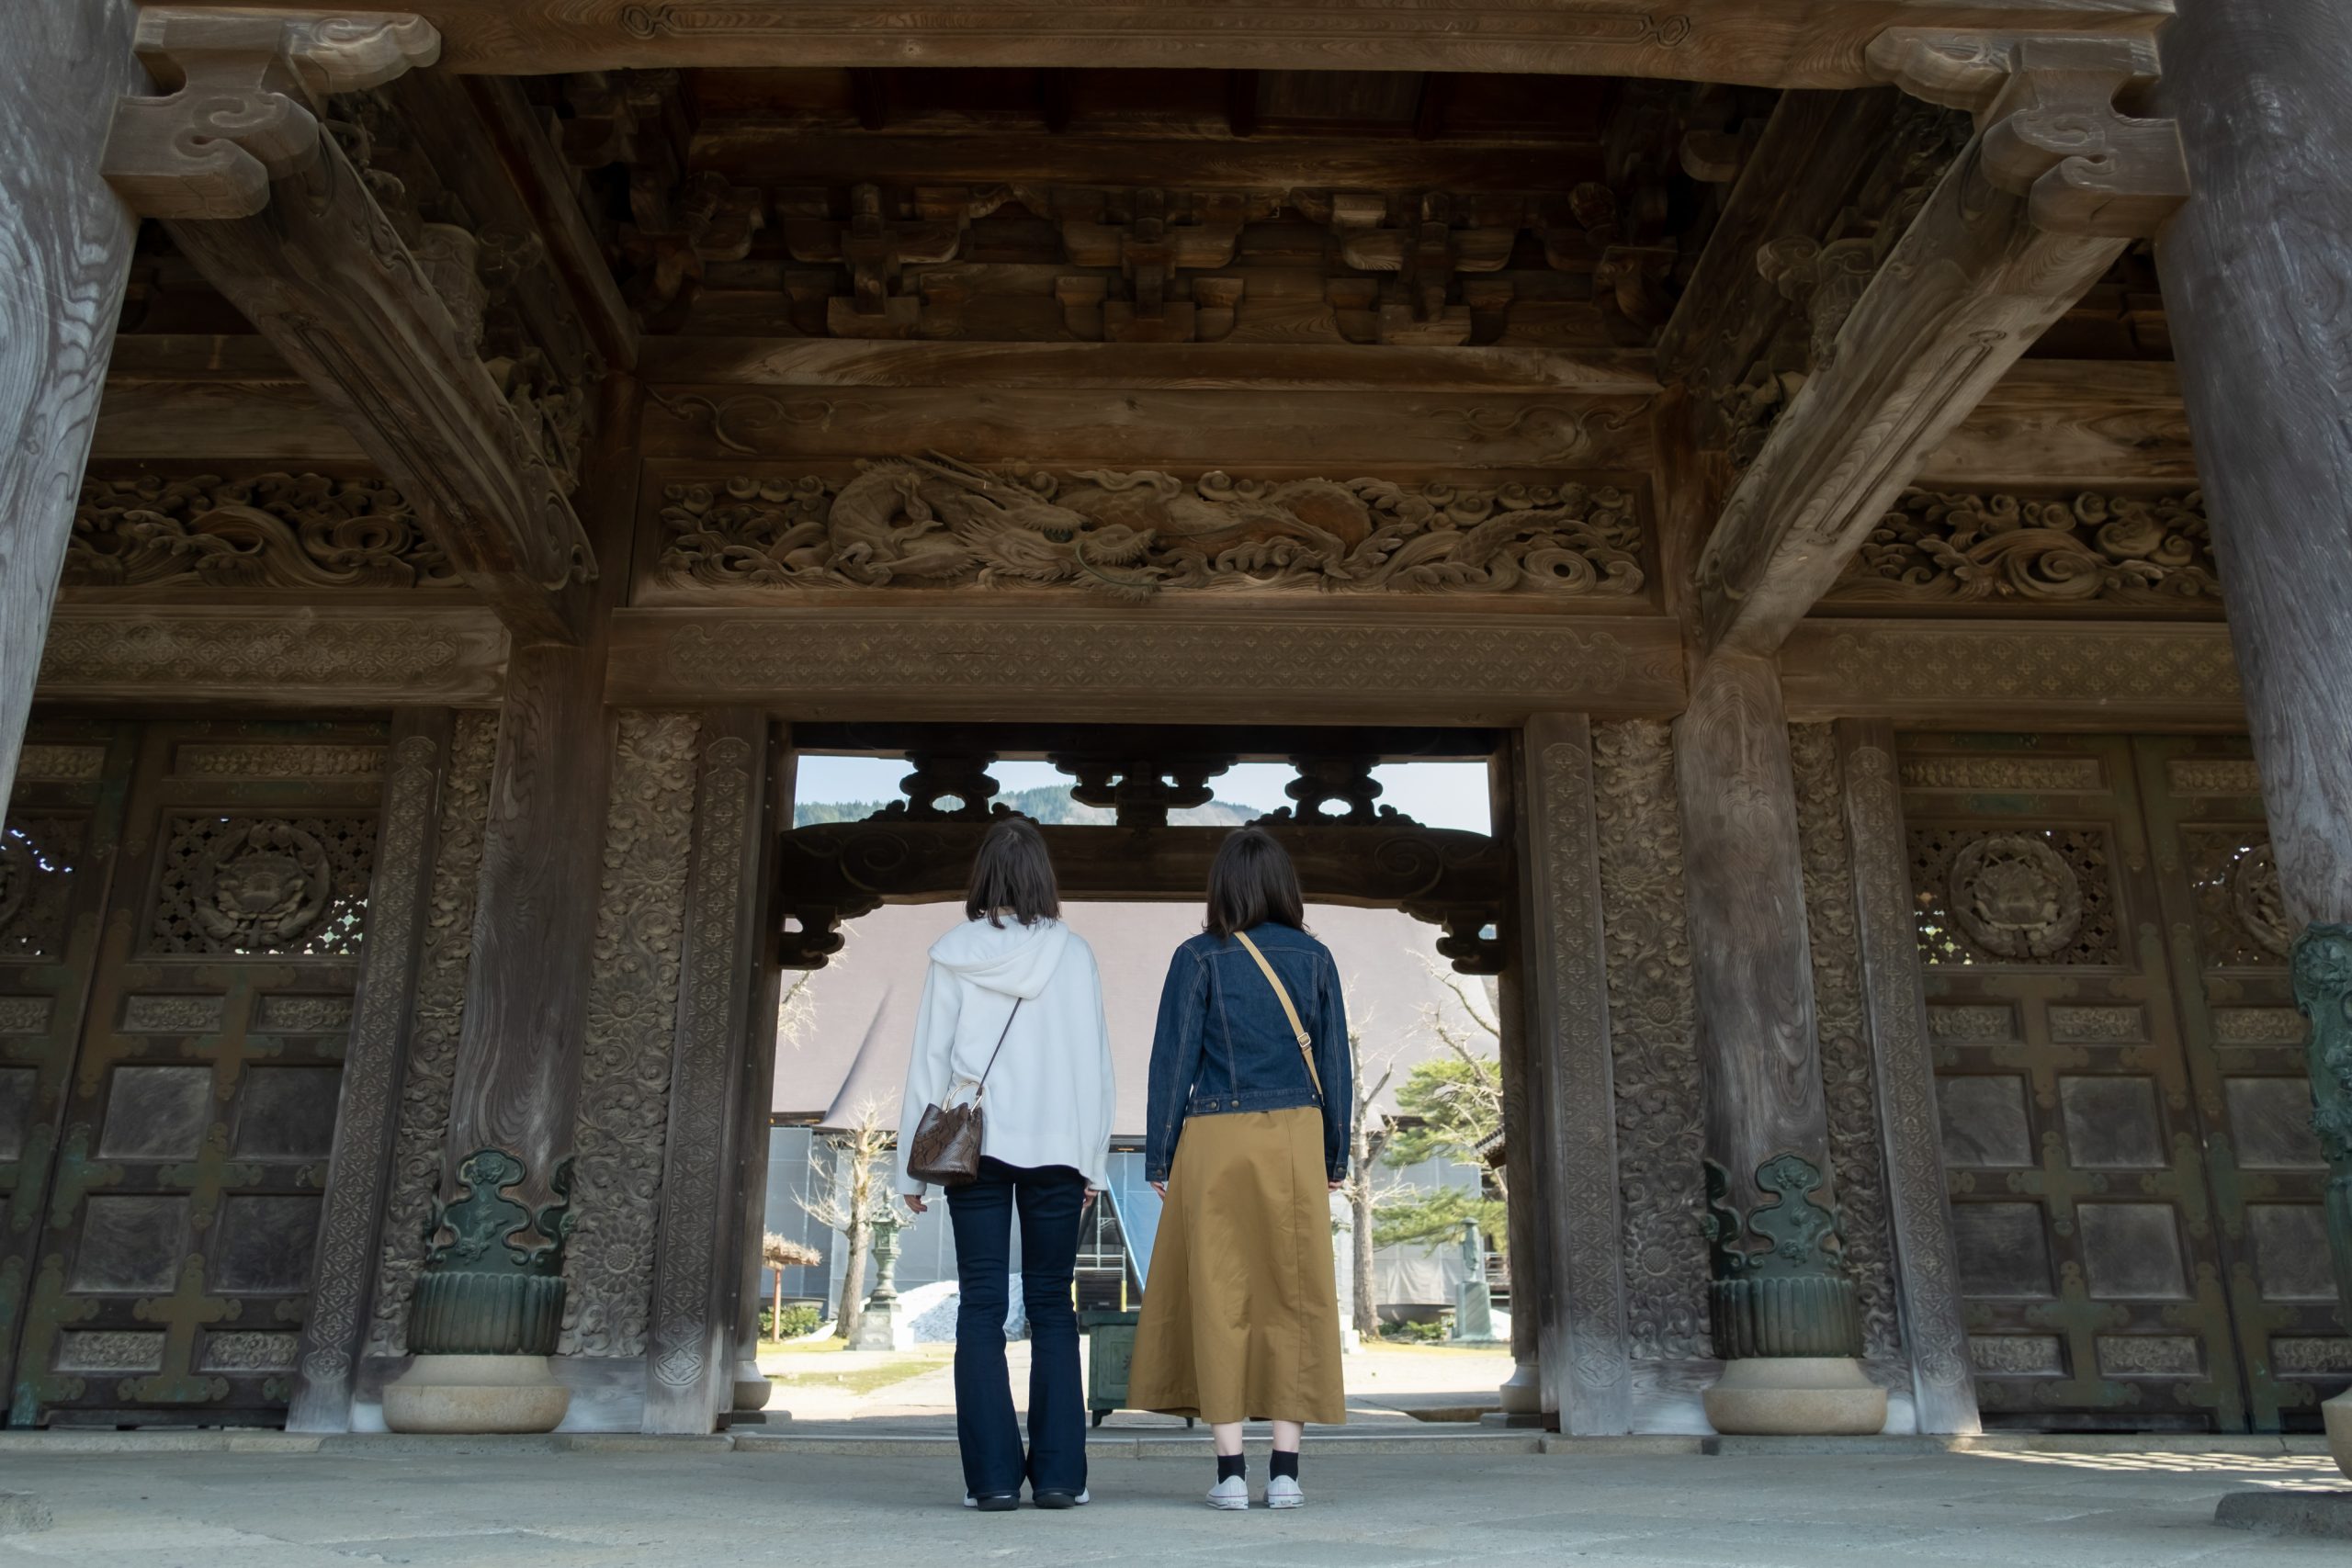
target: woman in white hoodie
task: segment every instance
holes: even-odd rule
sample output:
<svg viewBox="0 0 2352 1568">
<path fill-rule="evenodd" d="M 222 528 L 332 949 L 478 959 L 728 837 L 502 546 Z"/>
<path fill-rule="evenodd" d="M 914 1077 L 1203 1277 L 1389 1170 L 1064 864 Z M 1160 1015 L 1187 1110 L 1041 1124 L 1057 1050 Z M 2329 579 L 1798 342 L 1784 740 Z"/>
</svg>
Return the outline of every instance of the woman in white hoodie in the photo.
<svg viewBox="0 0 2352 1568">
<path fill-rule="evenodd" d="M 1087 1194 L 1107 1188 L 1107 1149 L 1114 1107 L 1113 1069 L 1098 971 L 1090 946 L 1060 921 L 1057 886 L 1044 839 L 1029 820 L 1013 817 L 992 827 L 976 856 L 963 923 L 933 945 L 900 1116 L 899 1190 L 915 1213 L 926 1212 L 925 1183 L 907 1172 L 908 1152 L 925 1109 L 984 1081 L 982 1156 L 977 1180 L 946 1190 L 961 1287 L 954 1376 L 967 1506 L 991 1512 L 1017 1508 L 1024 1477 L 1039 1508 L 1067 1508 L 1087 1502 L 1084 1407 L 1071 1281 Z M 1011 1226 L 1016 1210 L 1021 1224 L 1023 1293 L 1032 1345 L 1027 1453 L 1015 1418 L 1005 1357 Z"/>
</svg>

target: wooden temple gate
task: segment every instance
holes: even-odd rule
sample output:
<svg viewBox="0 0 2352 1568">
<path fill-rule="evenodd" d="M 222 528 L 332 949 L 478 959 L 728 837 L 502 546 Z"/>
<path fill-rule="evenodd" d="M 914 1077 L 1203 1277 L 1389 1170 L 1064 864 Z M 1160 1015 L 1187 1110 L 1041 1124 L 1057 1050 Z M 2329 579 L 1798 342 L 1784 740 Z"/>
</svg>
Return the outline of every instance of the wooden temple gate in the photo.
<svg viewBox="0 0 2352 1568">
<path fill-rule="evenodd" d="M 1408 908 L 1504 999 L 1521 1403 L 1570 1434 L 1741 1427 L 1753 1379 L 1804 1361 L 1840 1378 L 1849 1425 L 2301 1427 L 2352 1374 L 2352 824 L 2342 810 L 2342 543 L 2319 526 L 2352 483 L 2332 363 L 2233 280 L 2243 245 L 2297 277 L 2301 247 L 2352 226 L 2281 172 L 2343 127 L 2337 83 L 2296 97 L 2279 139 L 2225 134 L 2239 0 L 2202 0 L 2160 82 L 2164 1 L 1707 1 L 1666 17 L 1600 0 L 1511 8 L 1310 0 L 1293 7 L 989 7 L 985 28 L 841 7 L 428 0 L 416 14 L 107 0 L 66 34 L 1 21 L 0 118 L 45 103 L 1 176 L 28 291 L 0 290 L 0 343 L 34 344 L 31 409 L 0 408 L 0 502 L 33 547 L 0 558 L 0 1345 L 10 1424 L 259 1421 L 331 1431 L 383 1422 L 386 1387 L 473 1352 L 547 1359 L 573 1428 L 697 1432 L 765 1388 L 746 1365 L 776 978 L 876 899 L 935 896 L 959 879 L 993 755 L 1052 757 L 1123 825 L 1058 839 L 1074 890 L 1188 892 L 1211 842 L 1164 817 L 1233 756 L 1289 757 L 1301 772 L 1290 836 L 1318 894 Z M 1498 831 L 1483 840 L 1378 818 L 1370 760 L 1488 757 Z M 913 784 L 889 820 L 786 832 L 798 750 L 908 754 Z M 2349 51 L 2341 8 L 2274 0 Z M 2269 59 L 2267 82 L 2315 73 L 2318 46 Z"/>
</svg>

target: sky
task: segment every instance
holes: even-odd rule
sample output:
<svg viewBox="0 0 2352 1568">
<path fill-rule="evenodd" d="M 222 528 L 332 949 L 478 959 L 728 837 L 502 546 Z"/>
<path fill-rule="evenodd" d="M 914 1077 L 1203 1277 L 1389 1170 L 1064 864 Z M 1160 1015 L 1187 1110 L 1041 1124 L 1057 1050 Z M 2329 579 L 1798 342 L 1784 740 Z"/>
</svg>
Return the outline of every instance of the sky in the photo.
<svg viewBox="0 0 2352 1568">
<path fill-rule="evenodd" d="M 1486 762 L 1480 761 L 1386 763 L 1374 769 L 1373 776 L 1384 788 L 1377 804 L 1393 807 L 1428 826 L 1482 833 L 1491 832 Z M 900 759 L 803 754 L 797 759 L 797 798 L 800 803 L 895 799 L 909 765 Z M 1283 763 L 1240 762 L 1213 781 L 1217 799 L 1270 810 L 1292 804 L 1282 792 L 1295 773 Z M 1045 761 L 1000 761 L 989 769 L 1004 793 L 1047 785 L 1069 785 L 1072 781 Z"/>
</svg>

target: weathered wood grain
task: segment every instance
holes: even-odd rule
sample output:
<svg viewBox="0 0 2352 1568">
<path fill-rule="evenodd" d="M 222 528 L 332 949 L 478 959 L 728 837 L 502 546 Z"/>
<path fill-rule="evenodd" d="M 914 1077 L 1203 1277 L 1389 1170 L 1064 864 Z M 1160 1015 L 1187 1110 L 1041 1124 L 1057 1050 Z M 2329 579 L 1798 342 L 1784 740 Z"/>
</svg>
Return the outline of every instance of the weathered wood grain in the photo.
<svg viewBox="0 0 2352 1568">
<path fill-rule="evenodd" d="M 175 243 L 279 350 L 390 479 L 402 490 L 458 570 L 521 636 L 574 641 L 582 634 L 594 559 L 561 485 L 341 151 L 328 139 L 308 166 L 276 183 L 268 206 L 253 217 L 173 221 Z"/>
<path fill-rule="evenodd" d="M 2004 485 L 2066 487 L 2143 483 L 2192 486 L 2199 479 L 2178 369 L 2168 362 L 2027 360 L 2015 365 L 1925 460 L 1917 482 L 1929 487 Z"/>
<path fill-rule="evenodd" d="M 2245 677 L 2246 706 L 2281 888 L 2294 921 L 2352 921 L 2352 771 L 2345 743 L 2352 720 L 2352 570 L 2347 570 L 2352 491 L 2352 355 L 2346 342 L 2346 306 L 2352 294 L 2352 13 L 2334 0 L 2193 0 L 2169 37 L 2164 106 L 2180 119 L 2196 192 L 2160 237 L 2157 255 L 2209 502 L 2232 639 Z"/>
<path fill-rule="evenodd" d="M 1777 285 L 1757 266 L 1757 254 L 1761 246 L 1792 235 L 1813 239 L 1826 233 L 1874 160 L 1882 156 L 1900 95 L 1892 87 L 1852 93 L 1802 91 L 1781 95 L 1709 239 L 1687 288 L 1658 341 L 1657 362 L 1672 376 L 1715 396 L 1738 383 L 1780 321 L 1783 305 Z"/>
<path fill-rule="evenodd" d="M 1517 1200 L 1533 1206 L 1542 1233 L 1543 1276 L 1525 1281 L 1539 1304 L 1538 1343 L 1543 1405 L 1569 1435 L 1610 1435 L 1631 1430 L 1632 1381 L 1628 1352 L 1610 1015 L 1595 822 L 1589 721 L 1581 714 L 1532 715 L 1512 746 L 1517 768 L 1520 941 L 1529 1044 L 1522 1126 L 1511 1134 L 1532 1139 L 1537 1190 Z"/>
<path fill-rule="evenodd" d="M 612 701 L 628 705 L 695 707 L 748 704 L 784 719 L 1039 720 L 1219 722 L 1246 711 L 1255 722 L 1318 724 L 1365 722 L 1462 726 L 1516 723 L 1532 712 L 1588 710 L 1611 716 L 1673 714 L 1682 706 L 1684 649 L 1674 625 L 1663 618 L 1502 616 L 1480 608 L 1450 615 L 1394 609 L 1373 619 L 1241 604 L 1221 612 L 1164 606 L 1047 610 L 964 595 L 952 617 L 932 610 L 624 610 L 615 616 Z"/>
<path fill-rule="evenodd" d="M 1996 186 L 1985 165 L 1987 138 L 1980 132 L 1947 175 L 1856 306 L 1838 338 L 1836 357 L 1804 385 L 1732 494 L 1699 565 L 1702 618 L 1710 646 L 1748 653 L 1772 650 L 1842 570 L 1846 560 L 1935 448 L 2035 340 L 2121 254 L 2123 240 L 2044 231 L 2032 221 L 2030 198 Z"/>
<path fill-rule="evenodd" d="M 1190 0 L 1060 5 L 1018 0 L 886 10 L 840 0 L 782 6 L 699 0 L 424 0 L 415 6 L 444 32 L 448 62 L 462 72 L 524 73 L 637 66 L 1131 66 L 1162 68 L 1550 72 L 1821 87 L 1867 85 L 1864 49 L 1884 28 L 1905 25 L 2077 32 L 2152 31 L 2170 10 L 2170 0 L 1684 0 L 1670 13 L 1624 0 L 1568 0 L 1465 9 L 1443 0 Z M 262 0 L 272 9 L 300 9 L 306 0 Z"/>
<path fill-rule="evenodd" d="M 646 379 L 665 386 L 725 383 L 764 386 L 1059 389 L 1209 390 L 1650 395 L 1660 389 L 1646 355 L 1633 351 L 1581 353 L 1503 347 L 1439 348 L 1312 344 L 1272 347 L 1250 344 L 993 344 L 807 339 L 670 337 L 646 340 L 640 364 Z"/>
<path fill-rule="evenodd" d="M 1055 389 L 825 389 L 765 390 L 733 386 L 672 386 L 650 389 L 644 432 L 648 457 L 853 457 L 936 450 L 976 463 L 1015 461 L 1230 468 L 1287 464 L 1312 473 L 1369 461 L 1443 468 L 1562 468 L 1601 472 L 1645 471 L 1651 462 L 1649 434 L 1640 398 L 1572 394 L 1514 396 L 1136 389 L 1117 395 Z"/>
<path fill-rule="evenodd" d="M 1684 840 L 1684 869 L 1708 1156 L 1724 1168 L 1734 1204 L 1744 1213 L 1766 1200 L 1755 1182 L 1758 1167 L 1777 1154 L 1794 1151 L 1829 1179 L 1826 1103 L 1821 1075 L 1792 769 L 1778 672 L 1769 659 L 1726 655 L 1710 660 L 1695 678 L 1689 707 L 1675 723 L 1676 782 Z"/>
<path fill-rule="evenodd" d="M 130 48 L 135 10 L 128 0 L 22 0 L 0 16 L 0 145 L 11 150 L 0 162 L 0 801 L 12 784 L 82 471 L 90 448 L 135 232 L 135 219 L 98 175 L 117 96 L 147 85 Z"/>
<path fill-rule="evenodd" d="M 89 456 L 92 462 L 209 465 L 247 460 L 274 460 L 287 464 L 371 465 L 370 455 L 309 385 L 288 368 L 269 378 L 107 379 Z"/>
<path fill-rule="evenodd" d="M 495 702 L 509 646 L 504 629 L 486 608 L 389 606 L 380 602 L 364 604 L 61 604 L 39 656 L 38 694 L 43 701 L 165 705 L 212 703 L 239 707 L 330 711 L 357 705 L 430 704 L 471 706 Z"/>
</svg>

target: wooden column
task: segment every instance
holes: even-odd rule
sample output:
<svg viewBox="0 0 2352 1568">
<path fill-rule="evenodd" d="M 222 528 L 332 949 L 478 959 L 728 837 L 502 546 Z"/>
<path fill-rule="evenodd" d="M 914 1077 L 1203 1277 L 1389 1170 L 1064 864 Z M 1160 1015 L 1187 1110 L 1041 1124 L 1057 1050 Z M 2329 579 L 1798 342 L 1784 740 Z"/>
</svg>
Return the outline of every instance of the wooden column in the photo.
<svg viewBox="0 0 2352 1568">
<path fill-rule="evenodd" d="M 773 1053 L 773 1007 L 761 1027 L 762 888 L 771 835 L 766 806 L 767 720 L 757 710 L 735 709 L 704 716 L 673 1057 L 660 1225 L 649 1336 L 644 1431 L 707 1433 L 719 1411 L 732 1407 L 731 1352 L 740 1276 L 742 1210 L 736 1189 L 745 1137 L 746 1056 Z"/>
<path fill-rule="evenodd" d="M 1496 1007 L 1498 1071 L 1502 1087 L 1506 1178 L 1511 1200 L 1507 1210 L 1508 1249 L 1511 1284 L 1511 1348 L 1515 1369 L 1498 1392 L 1506 1416 L 1540 1416 L 1543 1412 L 1537 1281 L 1550 1269 L 1545 1227 L 1540 1219 L 1537 1195 L 1541 1180 L 1536 1141 L 1529 1125 L 1530 1038 L 1526 949 L 1520 919 L 1507 921 L 1505 965 L 1497 979 Z M 1490 814 L 1495 833 L 1510 839 L 1515 864 L 1519 863 L 1516 847 L 1522 833 L 1511 752 L 1507 747 L 1489 764 Z"/>
<path fill-rule="evenodd" d="M 1788 728 L 1776 669 L 1770 659 L 1728 655 L 1711 660 L 1696 677 L 1689 708 L 1675 725 L 1677 791 L 1681 813 L 1705 1126 L 1706 1227 L 1711 1244 L 1711 1314 L 1716 1354 L 1734 1367 L 1706 1398 L 1709 1416 L 1721 1430 L 1876 1430 L 1884 1421 L 1884 1393 L 1875 1389 L 1877 1419 L 1826 1426 L 1754 1425 L 1747 1390 L 1727 1395 L 1742 1363 L 1783 1359 L 1819 1361 L 1858 1358 L 1864 1348 L 1854 1286 L 1839 1258 Z"/>
<path fill-rule="evenodd" d="M 732 1312 L 731 1359 L 732 1409 L 746 1414 L 766 1408 L 774 1389 L 758 1364 L 770 1139 L 782 974 L 778 961 L 780 913 L 775 906 L 777 832 L 792 821 L 796 769 L 789 732 L 775 733 L 773 726 L 769 744 L 767 830 L 761 861 L 762 897 L 759 903 L 757 986 L 741 1065 L 741 1125 L 732 1200 L 736 1212 L 736 1280 L 729 1299 Z"/>
<path fill-rule="evenodd" d="M 2352 378 L 2345 333 L 2352 272 L 2352 15 L 2335 0 L 2184 0 L 2167 40 L 2164 105 L 2180 122 L 2194 192 L 2159 238 L 2158 257 L 2247 710 L 2281 893 L 2290 917 L 2304 928 L 2291 958 L 2297 999 L 2312 1019 L 2311 1065 L 2320 1138 L 2334 1168 L 2327 1207 L 2339 1297 L 2352 1314 Z M 2352 1435 L 2352 1404 L 2339 1398 L 2328 1415 Z"/>
<path fill-rule="evenodd" d="M 1544 1409 L 1566 1434 L 1608 1434 L 1630 1431 L 1632 1381 L 1625 1318 L 1611 1043 L 1594 813 L 1589 723 L 1582 714 L 1532 716 L 1514 741 L 1520 849 L 1519 940 L 1526 958 L 1523 994 L 1528 1056 L 1523 1120 L 1532 1147 L 1533 1189 L 1513 1203 L 1532 1210 L 1544 1270 L 1536 1280 L 1514 1273 L 1513 1317 L 1522 1311 L 1522 1293 L 1537 1313 Z"/>
<path fill-rule="evenodd" d="M 8 798 L 68 538 L 77 487 L 88 454 L 135 233 L 136 219 L 101 177 L 100 165 L 118 96 L 146 85 L 130 47 L 136 9 L 130 0 L 17 0 L 0 17 L 0 144 L 11 150 L 0 162 L 0 802 Z"/>
<path fill-rule="evenodd" d="M 1902 1334 L 1912 1369 L 1912 1389 L 1917 1430 L 1928 1433 L 1976 1433 L 1981 1427 L 1960 1286 L 1936 1093 L 1932 1042 L 1928 1028 L 1893 725 L 1884 720 L 1844 720 L 1835 726 L 1862 976 L 1863 1006 L 1871 1047 Z"/>
<path fill-rule="evenodd" d="M 429 886 L 437 852 L 440 804 L 449 763 L 455 716 L 443 708 L 396 712 L 390 728 L 384 797 L 368 905 L 368 926 L 345 1055 L 333 1145 L 322 1197 L 312 1291 L 302 1326 L 287 1427 L 291 1431 L 338 1432 L 349 1430 L 356 1374 L 369 1325 L 412 1036 L 417 1025 L 417 989 L 431 903 Z"/>
</svg>

